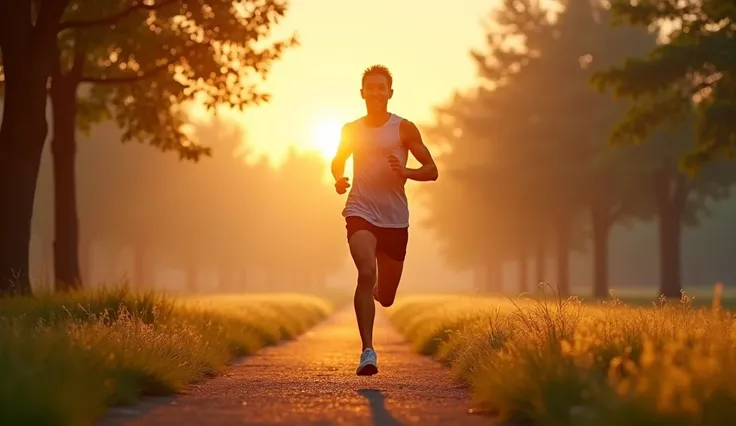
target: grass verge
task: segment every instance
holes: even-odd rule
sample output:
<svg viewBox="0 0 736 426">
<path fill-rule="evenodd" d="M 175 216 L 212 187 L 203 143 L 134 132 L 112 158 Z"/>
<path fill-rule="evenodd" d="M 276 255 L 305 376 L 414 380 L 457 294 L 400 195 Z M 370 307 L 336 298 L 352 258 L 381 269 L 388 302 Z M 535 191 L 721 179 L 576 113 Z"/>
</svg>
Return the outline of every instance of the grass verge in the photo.
<svg viewBox="0 0 736 426">
<path fill-rule="evenodd" d="M 416 350 L 446 363 L 457 377 L 470 385 L 475 404 L 499 417 L 501 421 L 542 426 L 607 426 L 696 425 L 711 426 L 736 424 L 736 364 L 736 331 L 733 314 L 720 308 L 716 302 L 712 308 L 694 308 L 686 295 L 677 303 L 662 300 L 653 307 L 627 306 L 617 299 L 589 306 L 576 299 L 532 299 L 514 300 L 464 296 L 411 296 L 397 302 L 388 312 L 391 321 L 413 344 Z"/>
<path fill-rule="evenodd" d="M 219 373 L 236 357 L 253 353 L 262 347 L 300 334 L 330 313 L 333 305 L 315 296 L 289 295 L 228 296 L 175 300 L 153 293 L 133 294 L 124 289 L 111 289 L 72 295 L 51 295 L 32 298 L 0 299 L 0 424 L 90 425 L 111 405 L 134 403 L 142 395 L 165 395 L 182 391 L 188 384 Z"/>
</svg>

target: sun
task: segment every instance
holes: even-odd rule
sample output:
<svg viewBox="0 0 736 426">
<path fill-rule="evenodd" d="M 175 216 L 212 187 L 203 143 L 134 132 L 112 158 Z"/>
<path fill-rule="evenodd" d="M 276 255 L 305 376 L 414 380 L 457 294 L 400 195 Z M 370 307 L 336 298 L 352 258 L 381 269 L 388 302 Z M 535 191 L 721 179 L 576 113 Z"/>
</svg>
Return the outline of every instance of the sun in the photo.
<svg viewBox="0 0 736 426">
<path fill-rule="evenodd" d="M 323 116 L 316 119 L 312 122 L 312 126 L 311 137 L 309 142 L 310 148 L 316 150 L 326 159 L 331 159 L 336 153 L 340 140 L 342 125 L 339 120 L 332 116 Z"/>
</svg>

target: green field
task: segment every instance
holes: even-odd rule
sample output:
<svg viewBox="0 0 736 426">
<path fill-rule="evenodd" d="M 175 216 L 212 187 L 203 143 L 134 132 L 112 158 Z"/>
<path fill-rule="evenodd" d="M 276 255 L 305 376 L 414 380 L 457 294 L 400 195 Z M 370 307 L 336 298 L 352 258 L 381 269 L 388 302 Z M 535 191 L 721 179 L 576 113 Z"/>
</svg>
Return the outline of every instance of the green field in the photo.
<svg viewBox="0 0 736 426">
<path fill-rule="evenodd" d="M 656 306 L 628 305 L 618 299 L 595 303 L 583 303 L 577 299 L 511 299 L 499 297 L 436 295 L 416 296 L 402 298 L 389 311 L 390 320 L 413 344 L 420 353 L 431 355 L 449 365 L 456 376 L 471 386 L 474 403 L 505 421 L 530 422 L 537 426 L 699 425 L 718 426 L 736 423 L 736 411 L 732 407 L 736 402 L 736 330 L 732 313 L 720 307 L 717 295 L 715 306 L 696 307 L 686 294 L 681 301 L 667 302 L 654 301 Z"/>
<path fill-rule="evenodd" d="M 89 425 L 111 405 L 133 403 L 142 395 L 163 395 L 176 393 L 192 382 L 220 373 L 235 357 L 254 353 L 260 348 L 298 335 L 328 315 L 333 304 L 316 296 L 290 295 L 218 296 L 175 300 L 151 293 L 135 295 L 121 288 L 71 295 L 53 295 L 30 298 L 0 299 L 0 410 L 4 424 Z"/>
</svg>

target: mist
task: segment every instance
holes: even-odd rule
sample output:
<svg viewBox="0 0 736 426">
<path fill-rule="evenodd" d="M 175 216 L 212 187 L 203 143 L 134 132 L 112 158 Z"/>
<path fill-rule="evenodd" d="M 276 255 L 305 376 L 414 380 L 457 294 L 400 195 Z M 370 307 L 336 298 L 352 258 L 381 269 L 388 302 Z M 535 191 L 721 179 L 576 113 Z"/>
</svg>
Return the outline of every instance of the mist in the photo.
<svg viewBox="0 0 736 426">
<path fill-rule="evenodd" d="M 153 147 L 134 143 L 120 144 L 120 132 L 111 121 L 95 127 L 89 135 L 79 134 L 77 175 L 80 231 L 80 261 L 85 285 L 92 288 L 124 281 L 137 288 L 187 293 L 288 291 L 292 292 L 351 291 L 356 278 L 345 237 L 344 221 L 340 215 L 345 199 L 337 195 L 325 176 L 329 168 L 328 161 L 317 153 L 293 149 L 280 161 L 250 149 L 242 123 L 228 117 L 193 124 L 196 139 L 213 148 L 213 155 L 194 162 L 180 160 L 174 153 L 162 153 Z M 426 197 L 432 194 L 432 184 L 408 182 L 407 190 L 412 210 L 408 251 L 400 292 L 484 292 L 478 273 L 471 268 L 452 267 L 446 260 L 448 254 L 428 221 Z M 736 281 L 729 254 L 735 251 L 733 216 L 736 212 L 736 201 L 732 199 L 712 204 L 709 217 L 697 227 L 684 230 L 683 279 L 686 289 L 695 289 L 721 281 L 728 285 Z M 610 256 L 611 289 L 634 290 L 655 296 L 658 277 L 658 255 L 655 223 L 638 221 L 615 226 L 611 233 Z M 50 287 L 53 280 L 53 195 L 50 144 L 46 144 L 39 178 L 33 220 L 31 272 L 34 288 Z M 571 255 L 570 287 L 578 294 L 589 295 L 593 269 L 588 241 Z M 509 260 L 502 264 L 500 292 L 518 294 L 519 265 Z M 481 235 L 465 244 L 480 250 L 485 240 L 494 235 Z M 544 269 L 554 285 L 555 260 L 550 256 Z M 459 210 L 453 220 L 462 221 L 465 213 Z M 437 159 L 442 173 L 442 155 Z"/>
</svg>

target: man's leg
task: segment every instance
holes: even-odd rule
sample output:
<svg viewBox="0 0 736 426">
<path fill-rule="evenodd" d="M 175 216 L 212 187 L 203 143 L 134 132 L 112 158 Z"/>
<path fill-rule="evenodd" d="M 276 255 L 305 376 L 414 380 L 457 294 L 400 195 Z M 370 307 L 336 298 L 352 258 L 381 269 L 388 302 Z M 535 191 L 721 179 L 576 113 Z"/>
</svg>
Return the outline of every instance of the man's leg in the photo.
<svg viewBox="0 0 736 426">
<path fill-rule="evenodd" d="M 348 227 L 350 250 L 358 272 L 358 278 L 354 298 L 354 305 L 358 327 L 362 342 L 362 352 L 356 374 L 360 376 L 369 376 L 378 373 L 377 356 L 373 348 L 373 328 L 375 316 L 375 306 L 372 295 L 372 290 L 376 282 L 376 259 L 375 255 L 376 239 L 375 235 L 369 230 L 370 226 L 360 222 L 356 224 L 350 220 Z"/>
<path fill-rule="evenodd" d="M 354 305 L 358 327 L 362 342 L 363 350 L 367 348 L 373 348 L 372 334 L 375 314 L 375 306 L 372 295 L 372 290 L 376 282 L 376 256 L 375 252 L 376 242 L 376 238 L 369 230 L 361 229 L 354 232 L 349 239 L 350 252 L 355 264 L 358 274 L 357 284 L 354 296 Z"/>
<path fill-rule="evenodd" d="M 403 260 L 397 260 L 390 257 L 382 250 L 377 253 L 377 290 L 375 295 L 376 300 L 384 307 L 390 307 L 394 302 L 402 274 L 404 264 Z"/>
<path fill-rule="evenodd" d="M 384 229 L 379 230 L 376 250 L 377 264 L 377 287 L 374 294 L 375 300 L 385 307 L 391 306 L 394 302 L 402 274 L 408 241 L 408 228 L 394 229 Z"/>
</svg>

